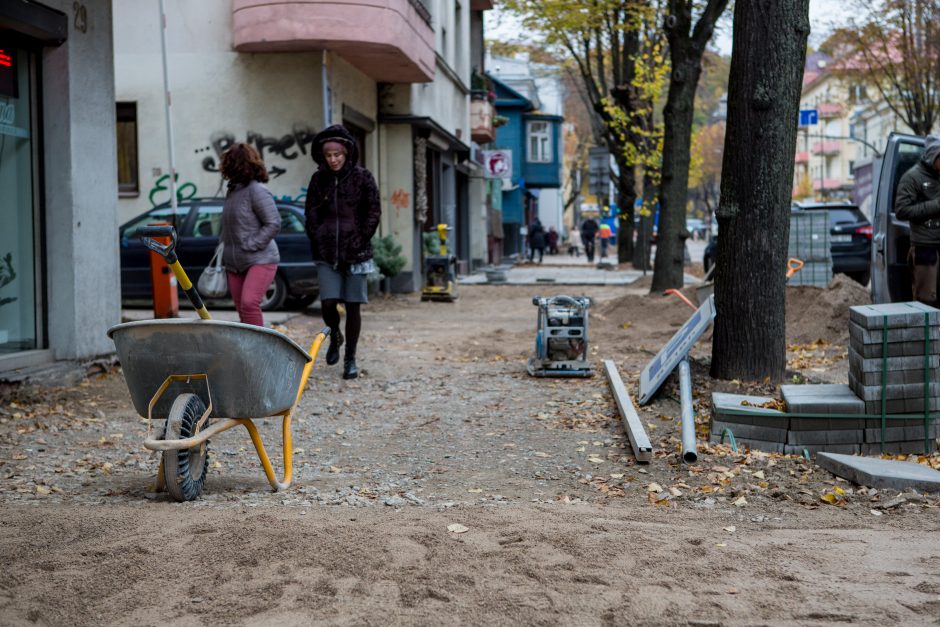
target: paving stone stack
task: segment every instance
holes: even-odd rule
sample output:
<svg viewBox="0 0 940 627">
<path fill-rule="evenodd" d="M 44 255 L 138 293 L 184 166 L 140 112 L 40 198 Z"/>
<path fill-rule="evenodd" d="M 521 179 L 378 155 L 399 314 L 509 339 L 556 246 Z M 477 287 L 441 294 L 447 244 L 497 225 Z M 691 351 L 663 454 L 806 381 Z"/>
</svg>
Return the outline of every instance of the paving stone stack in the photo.
<svg viewBox="0 0 940 627">
<path fill-rule="evenodd" d="M 788 251 L 788 257 L 802 260 L 804 264 L 801 270 L 793 275 L 789 280 L 789 285 L 810 285 L 820 287 L 827 287 L 833 278 L 832 266 L 829 215 L 827 210 L 797 211 L 790 212 L 790 229 Z"/>
<path fill-rule="evenodd" d="M 917 302 L 856 306 L 850 308 L 849 386 L 864 404 L 866 415 L 881 415 L 883 405 L 886 414 L 919 414 L 924 412 L 925 401 L 931 413 L 940 410 L 940 310 Z M 924 452 L 924 419 L 887 420 L 884 453 Z M 861 453 L 881 453 L 881 419 L 867 421 Z M 929 425 L 927 436 L 930 440 L 940 436 L 940 421 L 935 420 Z"/>
</svg>

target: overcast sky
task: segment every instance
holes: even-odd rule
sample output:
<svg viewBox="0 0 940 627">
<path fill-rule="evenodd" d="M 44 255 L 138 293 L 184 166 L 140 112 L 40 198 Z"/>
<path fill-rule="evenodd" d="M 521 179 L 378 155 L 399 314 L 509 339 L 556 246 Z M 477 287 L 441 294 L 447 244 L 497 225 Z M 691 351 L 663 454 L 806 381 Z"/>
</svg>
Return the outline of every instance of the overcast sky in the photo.
<svg viewBox="0 0 940 627">
<path fill-rule="evenodd" d="M 834 22 L 839 23 L 850 7 L 850 0 L 810 0 L 810 20 L 811 24 L 810 45 L 817 47 Z M 517 21 L 499 11 L 497 1 L 495 10 L 486 11 L 486 38 L 507 41 L 516 41 L 520 39 L 521 28 Z M 732 41 L 731 32 L 732 28 L 731 11 L 728 11 L 713 40 L 712 44 L 722 55 L 731 55 Z"/>
</svg>

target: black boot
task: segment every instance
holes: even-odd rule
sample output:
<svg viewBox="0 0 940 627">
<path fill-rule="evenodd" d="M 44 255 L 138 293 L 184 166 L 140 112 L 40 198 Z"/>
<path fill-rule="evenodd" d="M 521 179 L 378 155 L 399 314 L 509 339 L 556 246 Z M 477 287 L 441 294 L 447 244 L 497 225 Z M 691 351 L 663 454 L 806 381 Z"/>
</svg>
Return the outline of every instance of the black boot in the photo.
<svg viewBox="0 0 940 627">
<path fill-rule="evenodd" d="M 354 353 L 353 355 L 347 354 L 344 359 L 343 379 L 356 379 L 359 375 L 359 370 L 357 366 Z"/>
<path fill-rule="evenodd" d="M 340 354 L 339 352 L 344 340 L 342 333 L 337 329 L 331 330 L 330 337 L 330 345 L 327 352 L 326 362 L 329 366 L 338 363 Z"/>
</svg>

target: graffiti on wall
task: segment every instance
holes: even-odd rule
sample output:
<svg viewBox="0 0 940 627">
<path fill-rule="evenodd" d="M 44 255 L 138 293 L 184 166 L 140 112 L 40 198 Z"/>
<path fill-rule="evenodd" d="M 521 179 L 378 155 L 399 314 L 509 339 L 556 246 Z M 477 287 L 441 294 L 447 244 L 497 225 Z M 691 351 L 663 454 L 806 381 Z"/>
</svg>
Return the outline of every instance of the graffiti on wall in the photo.
<svg viewBox="0 0 940 627">
<path fill-rule="evenodd" d="M 279 137 L 273 136 L 267 136 L 250 130 L 246 132 L 244 142 L 249 144 L 256 148 L 266 163 L 270 161 L 269 157 L 274 156 L 287 161 L 293 161 L 302 155 L 309 155 L 310 148 L 316 133 L 309 126 L 298 124 L 293 127 L 291 131 Z M 204 157 L 201 162 L 203 170 L 209 172 L 218 172 L 218 166 L 222 153 L 238 141 L 234 133 L 227 131 L 216 131 L 210 137 L 210 145 L 195 150 L 196 155 L 206 152 L 214 153 Z M 269 177 L 274 180 L 287 172 L 285 168 L 274 165 L 269 165 Z"/>
<path fill-rule="evenodd" d="M 149 200 L 152 206 L 156 206 L 169 201 L 170 197 L 169 174 L 164 174 L 157 179 L 149 192 Z M 180 184 L 179 179 L 179 174 L 177 173 L 174 180 L 177 184 L 176 190 L 177 202 L 181 202 L 193 198 L 197 195 L 197 188 L 194 183 L 186 181 Z"/>
</svg>

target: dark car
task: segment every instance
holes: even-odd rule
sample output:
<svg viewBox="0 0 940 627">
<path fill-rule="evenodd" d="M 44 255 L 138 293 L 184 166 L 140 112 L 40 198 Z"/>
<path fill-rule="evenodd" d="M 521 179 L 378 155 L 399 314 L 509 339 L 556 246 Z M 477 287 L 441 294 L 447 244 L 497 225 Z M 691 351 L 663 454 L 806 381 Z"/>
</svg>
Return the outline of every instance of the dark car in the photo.
<svg viewBox="0 0 940 627">
<path fill-rule="evenodd" d="M 157 223 L 169 223 L 176 227 L 178 236 L 177 251 L 181 264 L 194 284 L 210 261 L 218 244 L 223 202 L 220 198 L 196 198 L 179 203 L 175 214 L 168 204 L 158 206 L 123 225 L 119 228 L 122 301 L 128 304 L 152 299 L 149 252 L 135 236 L 136 228 Z M 305 223 L 303 206 L 276 200 L 281 219 L 281 230 L 276 239 L 281 258 L 275 278 L 262 300 L 261 309 L 268 311 L 286 305 L 292 307 L 304 307 L 314 301 L 319 293 L 318 281 L 309 241 L 304 228 Z"/>
<path fill-rule="evenodd" d="M 868 285 L 870 277 L 871 250 L 873 229 L 870 222 L 856 205 L 844 203 L 808 203 L 793 205 L 792 210 L 805 212 L 827 210 L 829 218 L 832 264 L 833 273 L 843 273 L 863 285 Z"/>
<path fill-rule="evenodd" d="M 843 273 L 863 285 L 868 285 L 870 278 L 870 273 L 872 234 L 872 225 L 856 205 L 837 203 L 810 203 L 792 205 L 792 211 L 810 211 L 829 210 L 830 246 L 834 273 Z M 717 236 L 712 236 L 703 253 L 703 266 L 706 274 L 715 261 L 717 242 Z"/>
</svg>

